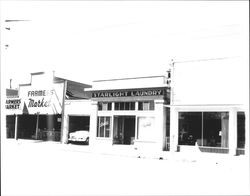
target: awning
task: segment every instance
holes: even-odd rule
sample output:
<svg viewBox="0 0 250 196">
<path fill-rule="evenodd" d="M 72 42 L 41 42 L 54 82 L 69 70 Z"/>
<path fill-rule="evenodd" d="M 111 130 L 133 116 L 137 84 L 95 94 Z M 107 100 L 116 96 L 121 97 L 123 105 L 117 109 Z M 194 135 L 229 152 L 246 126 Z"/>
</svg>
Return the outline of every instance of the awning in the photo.
<svg viewBox="0 0 250 196">
<path fill-rule="evenodd" d="M 55 77 L 55 82 L 62 81 L 62 80 L 65 81 L 65 80 L 67 81 L 66 98 L 66 99 L 70 100 L 71 99 L 90 99 L 91 97 L 91 93 L 87 91 L 87 92 L 83 90 L 86 88 L 90 88 L 93 86 L 85 84 L 69 80 L 63 78 Z"/>
</svg>

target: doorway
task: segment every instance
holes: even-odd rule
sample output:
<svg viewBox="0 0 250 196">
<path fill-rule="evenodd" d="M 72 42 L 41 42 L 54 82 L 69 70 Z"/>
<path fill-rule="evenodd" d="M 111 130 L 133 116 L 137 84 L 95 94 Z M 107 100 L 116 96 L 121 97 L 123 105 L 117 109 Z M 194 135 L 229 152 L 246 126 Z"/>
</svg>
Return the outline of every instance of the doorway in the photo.
<svg viewBox="0 0 250 196">
<path fill-rule="evenodd" d="M 114 121 L 113 144 L 121 144 L 130 145 L 134 143 L 135 135 L 135 116 L 114 116 Z"/>
<path fill-rule="evenodd" d="M 90 116 L 78 116 L 70 115 L 69 118 L 69 133 L 70 133 L 81 130 L 89 131 L 90 120 Z"/>
</svg>

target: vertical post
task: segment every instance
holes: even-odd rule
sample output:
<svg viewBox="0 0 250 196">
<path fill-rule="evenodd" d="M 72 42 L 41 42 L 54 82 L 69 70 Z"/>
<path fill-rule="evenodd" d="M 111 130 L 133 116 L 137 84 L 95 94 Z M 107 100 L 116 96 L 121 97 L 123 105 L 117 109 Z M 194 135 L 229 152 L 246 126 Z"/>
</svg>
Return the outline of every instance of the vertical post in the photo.
<svg viewBox="0 0 250 196">
<path fill-rule="evenodd" d="M 67 121 L 67 116 L 65 114 L 65 101 L 67 86 L 67 80 L 65 80 L 64 83 L 63 91 L 62 106 L 61 127 L 61 143 L 62 143 L 66 144 L 68 141 L 68 136 Z"/>
<path fill-rule="evenodd" d="M 231 108 L 233 109 L 230 109 L 229 114 L 229 154 L 232 155 L 236 155 L 237 143 L 237 112 L 235 108 Z"/>
<path fill-rule="evenodd" d="M 15 138 L 17 141 L 18 137 L 18 115 L 15 114 Z"/>
<path fill-rule="evenodd" d="M 135 116 L 135 137 L 134 141 L 138 140 L 138 118 L 136 114 Z M 139 105 L 137 100 L 135 103 L 135 111 L 138 111 L 138 105 Z"/>
<path fill-rule="evenodd" d="M 171 84 L 170 82 L 171 87 L 170 92 L 171 93 L 170 100 L 170 104 L 173 105 L 174 105 L 174 92 L 175 78 L 174 79 L 175 75 L 175 65 L 174 67 L 175 64 L 173 60 L 172 58 L 170 66 L 172 67 L 171 80 Z"/>
<path fill-rule="evenodd" d="M 175 152 L 177 151 L 178 143 L 178 111 L 173 107 L 171 107 L 170 110 L 170 150 L 171 152 Z"/>
<path fill-rule="evenodd" d="M 164 105 L 164 100 L 156 100 L 155 103 L 156 120 L 155 125 L 155 130 L 157 130 L 156 136 L 157 140 L 157 144 L 160 145 L 156 148 L 160 151 L 162 151 L 164 147 L 165 136 L 164 123 L 164 117 L 165 119 L 164 112 L 164 108 L 163 103 Z"/>
<path fill-rule="evenodd" d="M 248 161 L 249 159 L 249 109 L 250 108 L 246 107 L 245 112 L 245 155 L 247 159 Z"/>
<path fill-rule="evenodd" d="M 39 112 L 37 112 L 37 116 L 36 127 L 35 139 L 37 140 L 38 139 L 38 135 L 39 121 Z"/>
<path fill-rule="evenodd" d="M 201 144 L 200 144 L 202 147 L 203 145 L 203 139 L 204 141 L 203 137 L 204 137 L 203 133 L 204 125 L 204 120 L 203 122 L 204 118 L 204 112 L 202 112 L 202 123 L 201 121 L 202 125 L 202 129 L 201 132 L 202 130 L 201 137 Z M 198 146 L 199 144 L 197 142 Z"/>
<path fill-rule="evenodd" d="M 97 128 L 98 124 L 97 126 L 98 121 L 97 123 L 98 107 L 98 103 L 96 101 L 92 101 L 91 106 L 91 110 L 90 125 L 90 133 L 89 144 L 90 146 L 94 146 L 95 142 Z"/>
<path fill-rule="evenodd" d="M 175 64 L 172 58 L 170 65 L 172 67 L 171 80 L 171 89 L 170 94 L 171 92 L 170 105 L 170 150 L 171 152 L 175 152 L 179 149 L 177 149 L 178 145 L 178 111 L 175 109 L 174 104 L 175 103 L 174 100 L 175 99 L 174 94 L 175 79 Z"/>
</svg>

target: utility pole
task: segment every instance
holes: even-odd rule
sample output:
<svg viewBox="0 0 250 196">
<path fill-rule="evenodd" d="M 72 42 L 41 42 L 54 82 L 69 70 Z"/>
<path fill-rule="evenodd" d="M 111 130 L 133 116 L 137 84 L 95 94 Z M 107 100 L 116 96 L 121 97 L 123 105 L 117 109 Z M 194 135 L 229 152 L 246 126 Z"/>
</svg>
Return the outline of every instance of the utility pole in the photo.
<svg viewBox="0 0 250 196">
<path fill-rule="evenodd" d="M 175 78 L 174 79 L 175 75 L 175 63 L 173 59 L 171 59 L 171 61 L 169 65 L 170 67 L 170 75 L 171 73 L 170 78 L 171 78 L 170 82 L 170 86 L 171 92 L 170 90 L 171 95 L 170 98 L 171 96 L 170 101 L 170 105 L 174 105 L 174 90 L 175 80 L 174 82 Z"/>
</svg>

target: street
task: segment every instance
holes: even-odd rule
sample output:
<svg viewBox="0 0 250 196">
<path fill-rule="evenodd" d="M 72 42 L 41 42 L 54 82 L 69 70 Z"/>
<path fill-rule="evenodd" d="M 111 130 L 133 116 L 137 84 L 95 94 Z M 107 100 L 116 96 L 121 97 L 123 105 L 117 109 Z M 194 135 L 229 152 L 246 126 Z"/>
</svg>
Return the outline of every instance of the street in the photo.
<svg viewBox="0 0 250 196">
<path fill-rule="evenodd" d="M 88 146 L 64 145 L 57 143 L 17 143 L 13 142 L 2 145 L 1 186 L 1 195 L 26 195 L 85 195 L 177 195 L 181 194 L 188 195 L 217 194 L 236 195 L 249 194 L 249 178 L 248 165 L 244 162 L 240 161 L 229 164 L 201 161 L 193 161 L 163 160 L 148 158 L 142 158 L 119 156 L 96 153 L 89 153 L 75 149 L 80 148 L 88 148 Z"/>
</svg>

